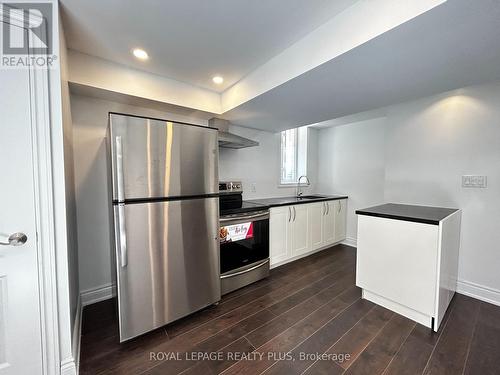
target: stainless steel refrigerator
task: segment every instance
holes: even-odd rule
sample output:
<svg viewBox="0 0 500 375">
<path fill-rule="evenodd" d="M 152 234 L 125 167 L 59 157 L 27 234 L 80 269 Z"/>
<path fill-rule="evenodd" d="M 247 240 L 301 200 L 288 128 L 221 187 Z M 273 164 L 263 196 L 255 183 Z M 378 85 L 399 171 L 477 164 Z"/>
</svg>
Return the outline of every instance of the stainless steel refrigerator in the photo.
<svg viewBox="0 0 500 375">
<path fill-rule="evenodd" d="M 205 127 L 110 113 L 108 135 L 111 163 L 115 256 L 119 319 L 120 342 L 125 341 L 173 321 L 220 300 L 219 255 L 218 152 L 217 130 Z"/>
</svg>

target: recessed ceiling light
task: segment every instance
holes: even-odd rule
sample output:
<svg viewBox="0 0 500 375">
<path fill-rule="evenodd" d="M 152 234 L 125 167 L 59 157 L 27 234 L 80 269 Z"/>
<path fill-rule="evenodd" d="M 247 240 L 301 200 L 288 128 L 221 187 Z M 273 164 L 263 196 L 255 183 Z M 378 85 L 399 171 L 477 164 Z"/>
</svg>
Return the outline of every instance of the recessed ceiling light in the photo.
<svg viewBox="0 0 500 375">
<path fill-rule="evenodd" d="M 219 76 L 214 76 L 212 79 L 214 83 L 218 84 L 222 84 L 224 80 L 223 77 Z"/>
<path fill-rule="evenodd" d="M 138 48 L 137 48 L 132 51 L 134 56 L 139 59 L 144 60 L 148 59 L 148 55 L 146 51 L 142 49 Z"/>
</svg>

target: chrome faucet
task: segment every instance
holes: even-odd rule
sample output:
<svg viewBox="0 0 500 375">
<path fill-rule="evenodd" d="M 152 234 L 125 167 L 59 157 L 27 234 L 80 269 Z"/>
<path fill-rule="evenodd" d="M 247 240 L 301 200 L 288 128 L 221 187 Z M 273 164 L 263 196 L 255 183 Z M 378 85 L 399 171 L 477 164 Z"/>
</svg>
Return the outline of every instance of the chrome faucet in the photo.
<svg viewBox="0 0 500 375">
<path fill-rule="evenodd" d="M 299 198 L 303 195 L 303 191 L 302 193 L 301 188 L 300 182 L 302 178 L 305 178 L 306 180 L 306 186 L 310 186 L 310 182 L 307 176 L 305 175 L 303 175 L 298 178 L 297 186 L 297 190 L 296 197 Z"/>
</svg>

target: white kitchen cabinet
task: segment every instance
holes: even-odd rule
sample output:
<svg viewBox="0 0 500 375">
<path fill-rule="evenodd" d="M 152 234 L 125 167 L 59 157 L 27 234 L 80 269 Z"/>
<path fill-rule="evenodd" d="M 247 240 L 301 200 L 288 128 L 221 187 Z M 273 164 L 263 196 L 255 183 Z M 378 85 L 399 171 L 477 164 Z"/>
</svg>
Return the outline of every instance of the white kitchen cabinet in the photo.
<svg viewBox="0 0 500 375">
<path fill-rule="evenodd" d="M 270 260 L 271 264 L 277 264 L 285 261 L 291 257 L 291 248 L 290 246 L 291 240 L 290 236 L 291 232 L 290 224 L 291 218 L 291 206 L 286 206 L 282 207 L 275 207 L 270 210 Z"/>
<path fill-rule="evenodd" d="M 311 250 L 315 250 L 323 247 L 324 243 L 323 214 L 324 216 L 325 208 L 326 206 L 324 202 L 315 203 L 309 204 L 308 215 L 309 232 L 310 246 Z"/>
<path fill-rule="evenodd" d="M 335 243 L 335 212 L 334 206 L 335 208 L 336 201 L 327 201 L 323 202 L 325 207 L 323 216 L 322 217 L 323 237 L 323 241 L 322 246 L 323 246 Z"/>
<path fill-rule="evenodd" d="M 328 212 L 334 215 L 334 225 L 335 229 L 334 242 L 337 242 L 345 240 L 346 236 L 347 207 L 347 200 L 340 200 L 329 202 L 331 207 L 330 211 Z"/>
<path fill-rule="evenodd" d="M 445 209 L 431 207 L 388 204 L 358 211 L 358 235 L 356 285 L 362 289 L 362 297 L 396 312 L 437 331 L 456 288 L 457 281 L 461 210 Z M 401 218 L 390 212 L 401 213 Z M 425 215 L 437 217 L 434 221 Z M 379 209 L 383 216 L 376 216 Z"/>
<path fill-rule="evenodd" d="M 292 210 L 291 229 L 291 253 L 292 257 L 304 254 L 309 252 L 309 233 L 308 216 L 309 204 L 300 204 L 298 205 L 291 206 Z"/>
<path fill-rule="evenodd" d="M 271 267 L 279 265 L 299 258 L 318 250 L 332 245 L 345 239 L 346 199 L 300 204 L 271 208 L 270 213 L 270 257 Z M 338 223 L 335 221 L 344 221 Z"/>
</svg>

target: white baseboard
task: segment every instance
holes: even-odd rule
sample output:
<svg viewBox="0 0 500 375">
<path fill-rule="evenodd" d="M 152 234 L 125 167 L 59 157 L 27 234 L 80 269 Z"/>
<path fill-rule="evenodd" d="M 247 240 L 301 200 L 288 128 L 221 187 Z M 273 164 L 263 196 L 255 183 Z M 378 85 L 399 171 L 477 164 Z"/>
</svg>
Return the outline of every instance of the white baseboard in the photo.
<svg viewBox="0 0 500 375">
<path fill-rule="evenodd" d="M 111 284 L 107 284 L 99 287 L 87 290 L 81 292 L 80 296 L 81 300 L 81 305 L 84 306 L 99 302 L 114 297 L 116 294 L 116 289 L 115 285 Z"/>
<path fill-rule="evenodd" d="M 63 375 L 76 375 L 78 374 L 76 366 L 76 364 L 73 357 L 71 357 L 66 359 L 61 362 L 61 370 L 60 374 Z"/>
<path fill-rule="evenodd" d="M 458 280 L 457 287 L 457 292 L 473 298 L 499 306 L 500 306 L 500 290 L 499 290 L 482 285 L 468 281 L 462 280 Z"/>
<path fill-rule="evenodd" d="M 73 356 L 76 368 L 76 374 L 79 374 L 80 355 L 81 336 L 82 328 L 82 317 L 83 307 L 81 301 L 81 296 L 79 296 L 77 304 L 75 322 L 74 321 L 73 331 L 72 344 L 73 352 Z"/>
<path fill-rule="evenodd" d="M 347 237 L 344 241 L 340 242 L 343 244 L 352 247 L 357 247 L 357 239 L 352 237 Z"/>
<path fill-rule="evenodd" d="M 77 375 L 79 372 L 80 343 L 81 341 L 82 314 L 83 307 L 81 303 L 81 297 L 79 296 L 77 303 L 76 310 L 76 314 L 73 326 L 72 339 L 72 356 L 68 357 L 61 361 L 60 368 L 60 375 Z"/>
</svg>

